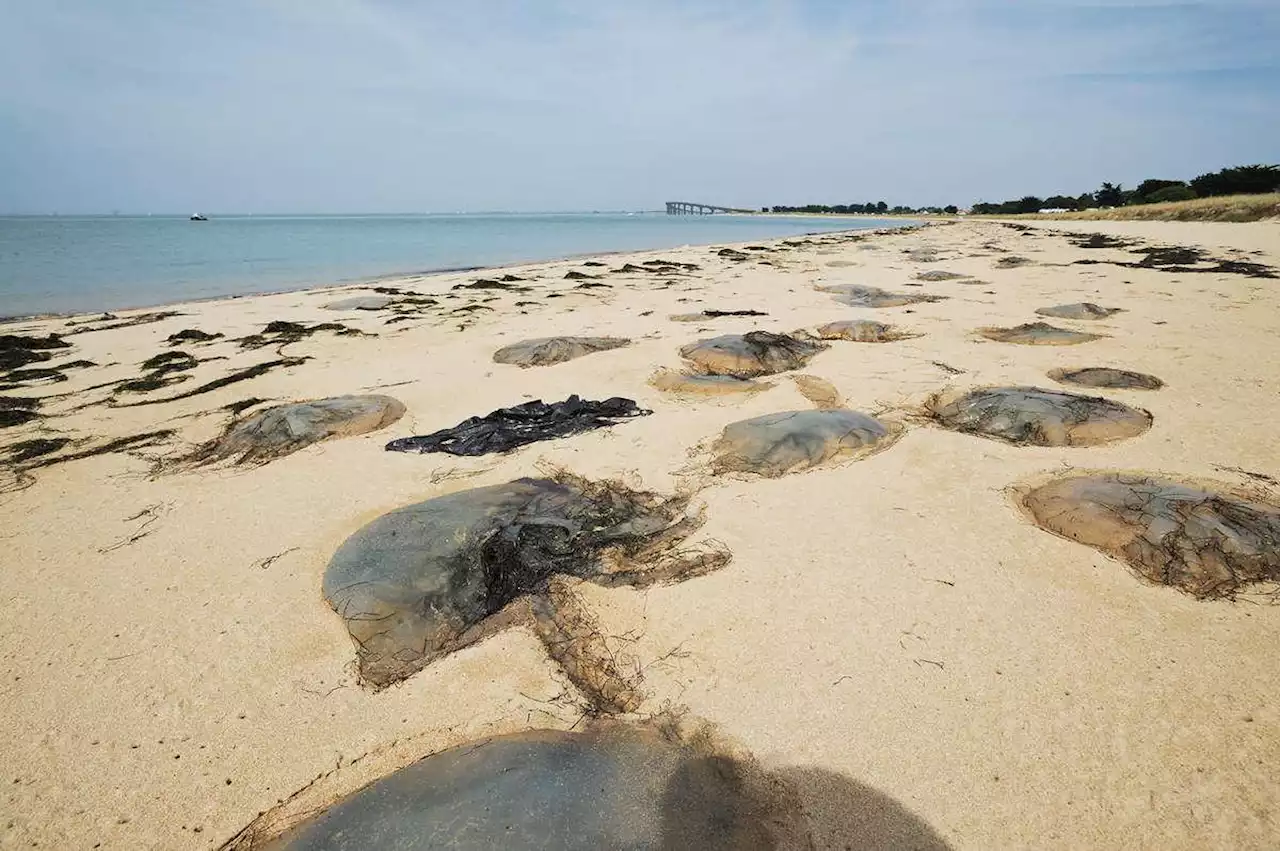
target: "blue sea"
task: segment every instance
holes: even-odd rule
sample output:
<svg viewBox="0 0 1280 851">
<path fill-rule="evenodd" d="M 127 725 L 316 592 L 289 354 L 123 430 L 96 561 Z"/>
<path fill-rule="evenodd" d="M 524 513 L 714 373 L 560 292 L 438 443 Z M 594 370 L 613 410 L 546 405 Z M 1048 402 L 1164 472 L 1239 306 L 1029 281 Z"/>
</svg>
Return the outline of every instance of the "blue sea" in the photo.
<svg viewBox="0 0 1280 851">
<path fill-rule="evenodd" d="M 0 217 L 0 316 L 101 311 L 173 303 L 187 300 L 322 286 L 386 276 L 463 269 L 555 259 L 586 254 L 753 240 L 838 230 L 901 226 L 903 221 L 862 218 L 796 218 L 737 215 L 669 216 L 663 213 L 594 213 L 586 214 L 510 214 L 311 216 L 213 216 L 201 223 L 170 216 L 46 216 Z"/>
</svg>

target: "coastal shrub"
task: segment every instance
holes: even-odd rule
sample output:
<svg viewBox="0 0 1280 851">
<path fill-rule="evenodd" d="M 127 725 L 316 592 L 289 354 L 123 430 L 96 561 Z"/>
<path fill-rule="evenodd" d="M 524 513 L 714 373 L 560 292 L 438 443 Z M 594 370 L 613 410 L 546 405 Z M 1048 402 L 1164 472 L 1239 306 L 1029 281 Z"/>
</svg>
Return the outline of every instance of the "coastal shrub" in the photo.
<svg viewBox="0 0 1280 851">
<path fill-rule="evenodd" d="M 1190 181 L 1191 187 L 1199 197 L 1206 197 L 1239 194 L 1262 194 L 1280 191 L 1280 165 L 1255 164 L 1222 169 L 1217 172 L 1203 174 Z"/>
<path fill-rule="evenodd" d="M 1160 189 L 1144 197 L 1144 203 L 1163 203 L 1184 201 L 1193 199 L 1197 197 L 1196 192 L 1185 184 L 1177 184 Z"/>
</svg>

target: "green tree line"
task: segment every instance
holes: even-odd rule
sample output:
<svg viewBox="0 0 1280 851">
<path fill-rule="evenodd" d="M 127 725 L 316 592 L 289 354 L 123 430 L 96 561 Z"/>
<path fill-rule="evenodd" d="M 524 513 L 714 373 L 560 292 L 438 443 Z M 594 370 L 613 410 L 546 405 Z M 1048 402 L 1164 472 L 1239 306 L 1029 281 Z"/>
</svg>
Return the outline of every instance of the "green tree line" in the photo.
<svg viewBox="0 0 1280 851">
<path fill-rule="evenodd" d="M 1225 168 L 1215 172 L 1203 174 L 1189 181 L 1158 179 L 1146 179 L 1132 189 L 1125 189 L 1122 184 L 1106 182 L 1097 190 L 1076 196 L 1055 195 L 1044 197 L 1029 195 L 1018 199 L 995 203 L 979 202 L 972 206 L 972 213 L 1002 215 L 1037 212 L 1043 209 L 1081 210 L 1085 209 L 1188 200 L 1199 197 L 1280 192 L 1280 165 L 1258 164 Z M 885 201 L 831 205 L 811 204 L 800 206 L 775 205 L 762 207 L 760 212 L 828 214 L 954 214 L 959 211 L 956 205 L 920 207 L 891 206 Z"/>
<path fill-rule="evenodd" d="M 1199 176 L 1189 181 L 1158 179 L 1146 179 L 1132 189 L 1125 189 L 1122 184 L 1106 182 L 1096 191 L 1073 197 L 1058 195 L 1046 197 L 1029 196 L 997 203 L 980 202 L 973 205 L 972 212 L 979 214 L 1004 214 L 1035 213 L 1042 209 L 1057 209 L 1076 210 L 1189 200 L 1194 198 L 1244 194 L 1260 194 L 1280 191 L 1280 165 L 1258 164 L 1226 168 Z"/>
</svg>

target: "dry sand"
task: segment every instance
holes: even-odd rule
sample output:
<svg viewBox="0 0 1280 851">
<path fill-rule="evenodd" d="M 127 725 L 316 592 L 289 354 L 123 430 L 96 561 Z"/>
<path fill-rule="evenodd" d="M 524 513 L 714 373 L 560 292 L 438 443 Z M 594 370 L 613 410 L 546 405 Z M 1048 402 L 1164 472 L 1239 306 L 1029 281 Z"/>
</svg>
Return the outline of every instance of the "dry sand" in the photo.
<svg viewBox="0 0 1280 851">
<path fill-rule="evenodd" d="M 786 331 L 854 317 L 885 321 L 922 336 L 885 344 L 835 343 L 804 370 L 833 383 L 849 406 L 867 413 L 916 405 L 944 387 L 1051 383 L 1052 367 L 1112 366 L 1152 373 L 1168 383 L 1163 391 L 1100 391 L 1155 415 L 1146 435 L 1094 448 L 1021 448 L 914 423 L 894 446 L 867 459 L 773 480 L 716 482 L 706 490 L 707 533 L 734 552 L 730 566 L 706 577 L 643 591 L 586 586 L 582 593 L 619 650 L 644 668 L 642 715 L 673 707 L 708 721 L 767 767 L 790 770 L 812 818 L 817 848 L 928 846 L 932 835 L 954 848 L 1274 848 L 1280 832 L 1280 609 L 1258 594 L 1211 603 L 1138 581 L 1121 563 L 1031 526 L 1011 503 L 1009 487 L 1046 471 L 1133 468 L 1267 488 L 1239 469 L 1279 477 L 1280 280 L 1067 263 L 1131 255 L 1069 246 L 1061 231 L 1120 233 L 1153 241 L 1262 252 L 1243 259 L 1280 266 L 1280 225 L 1056 222 L 1039 231 L 971 221 L 764 254 L 772 265 L 725 260 L 704 247 L 603 258 L 610 268 L 659 257 L 701 264 L 698 273 L 617 275 L 575 260 L 504 270 L 530 279 L 528 293 L 449 289 L 474 273 L 382 282 L 443 299 L 444 308 L 389 326 L 386 313 L 321 309 L 361 287 L 178 305 L 182 315 L 133 327 L 72 335 L 69 356 L 97 362 L 61 382 L 8 395 L 71 394 L 45 402 L 45 421 L 0 431 L 0 447 L 42 435 L 111 438 L 171 427 L 178 434 L 157 447 L 81 460 L 0 479 L 2 805 L 0 848 L 216 848 L 265 810 L 305 789 L 290 811 L 324 803 L 426 753 L 487 734 L 579 723 L 577 696 L 530 631 L 511 628 L 376 694 L 356 683 L 350 639 L 319 593 L 326 561 L 346 537 L 380 513 L 432 496 L 536 473 L 545 461 L 591 477 L 626 475 L 652 489 L 671 490 L 693 447 L 736 419 L 809 406 L 790 380 L 761 393 L 677 400 L 645 383 L 656 367 L 680 367 L 677 349 L 697 338 L 752 329 Z M 151 474 L 152 461 L 215 435 L 228 419 L 217 408 L 250 397 L 286 401 L 360 392 L 388 393 L 407 405 L 407 416 L 381 431 L 313 446 L 265 466 Z M 531 398 L 562 399 L 574 392 L 591 399 L 628 395 L 656 413 L 609 429 L 476 459 L 383 452 L 387 439 L 432 431 Z M 87 386 L 135 376 L 171 333 L 189 327 L 228 335 L 210 345 L 177 347 L 205 359 L 192 380 L 135 398 L 164 398 L 249 365 L 279 358 L 273 347 L 243 352 L 231 341 L 275 320 L 345 323 L 378 336 L 315 335 L 283 350 L 308 361 L 178 402 L 127 408 L 92 405 L 111 391 Z M 1101 321 L 1053 323 L 1106 336 L 1078 347 L 1020 346 L 982 340 L 973 329 L 1036 321 L 1035 308 L 1084 300 L 1125 310 Z M 561 334 L 633 337 L 634 345 L 535 370 L 492 363 L 493 350 L 524 338 Z M 947 300 L 879 310 L 845 307 L 813 286 L 844 283 L 950 296 Z M 770 314 L 677 324 L 669 314 L 750 307 Z M 3 333 L 65 332 L 68 320 L 10 323 Z M 947 269 L 981 278 L 907 286 L 927 269 Z M 610 287 L 577 289 L 567 270 L 601 273 Z M 936 248 L 937 262 L 917 263 L 903 249 Z M 1034 261 L 1019 268 L 994 268 L 1009 253 Z M 488 311 L 445 313 L 489 298 Z"/>
</svg>

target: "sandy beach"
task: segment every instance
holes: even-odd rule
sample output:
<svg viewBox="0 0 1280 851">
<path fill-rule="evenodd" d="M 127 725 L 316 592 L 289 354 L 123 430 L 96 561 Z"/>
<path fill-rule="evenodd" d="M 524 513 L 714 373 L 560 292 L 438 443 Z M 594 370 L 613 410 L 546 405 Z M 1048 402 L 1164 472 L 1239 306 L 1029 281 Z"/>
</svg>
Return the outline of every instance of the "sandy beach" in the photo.
<svg viewBox="0 0 1280 851">
<path fill-rule="evenodd" d="M 408 504 L 557 469 L 667 494 L 696 486 L 706 522 L 694 535 L 733 554 L 727 566 L 683 581 L 639 587 L 584 582 L 576 590 L 639 696 L 629 723 L 666 713 L 697 721 L 791 787 L 810 848 L 1273 848 L 1280 833 L 1279 609 L 1274 584 L 1247 585 L 1230 599 L 1203 599 L 1140 579 L 1122 560 L 1036 527 L 1018 500 L 1029 486 L 1072 471 L 1140 471 L 1279 502 L 1280 224 L 1049 221 L 1034 227 L 973 220 L 908 229 L 652 251 L 114 313 L 5 323 L 0 334 L 58 337 L 68 345 L 25 367 L 58 373 L 1 389 L 0 396 L 41 399 L 30 421 L 0 429 L 1 764 L 5 786 L 0 848 L 241 849 L 422 756 L 498 734 L 579 728 L 592 706 L 530 628 L 517 624 L 440 658 L 384 690 L 363 684 L 348 629 L 321 593 L 326 567 L 344 541 L 375 518 Z M 831 383 L 847 407 L 893 425 L 896 439 L 876 452 L 769 479 L 711 473 L 707 447 L 730 422 L 814 407 L 784 371 L 762 392 L 693 398 L 661 391 L 648 382 L 657 369 L 683 370 L 680 348 L 701 339 L 756 330 L 789 333 L 851 318 L 888 323 L 905 335 L 888 343 L 833 341 L 798 371 Z M 1022 446 L 944 428 L 922 413 L 933 395 L 991 386 L 1028 386 L 1102 396 L 1151 414 L 1149 430 L 1097 446 Z M 274 405 L 351 394 L 386 394 L 406 412 L 384 428 L 313 444 L 260 465 L 183 461 L 234 421 Z M 626 396 L 653 414 L 506 453 L 469 457 L 383 451 L 388 440 L 431 433 L 506 406 Z M 631 344 L 546 367 L 494 363 L 494 351 L 522 340 L 563 335 L 627 338 Z M 1107 366 L 1159 377 L 1160 390 L 1074 388 L 1053 382 L 1049 370 Z M 977 333 L 1039 321 L 1099 337 L 1077 345 L 1012 345 Z M 818 288 L 853 284 L 939 299 L 889 307 L 853 307 Z M 1094 320 L 1047 318 L 1036 309 L 1083 302 L 1122 310 Z M 1141 264 L 1143 247 L 1199 247 L 1194 263 Z M 142 368 L 147 359 L 180 350 L 195 360 L 176 372 Z M 707 310 L 764 312 L 675 322 L 670 316 Z M 378 309 L 328 307 L 361 296 Z M 220 337 L 169 343 L 186 329 Z M 1087 248 L 1082 233 L 1123 239 Z M 15 444 L 46 443 L 15 461 Z"/>
</svg>

